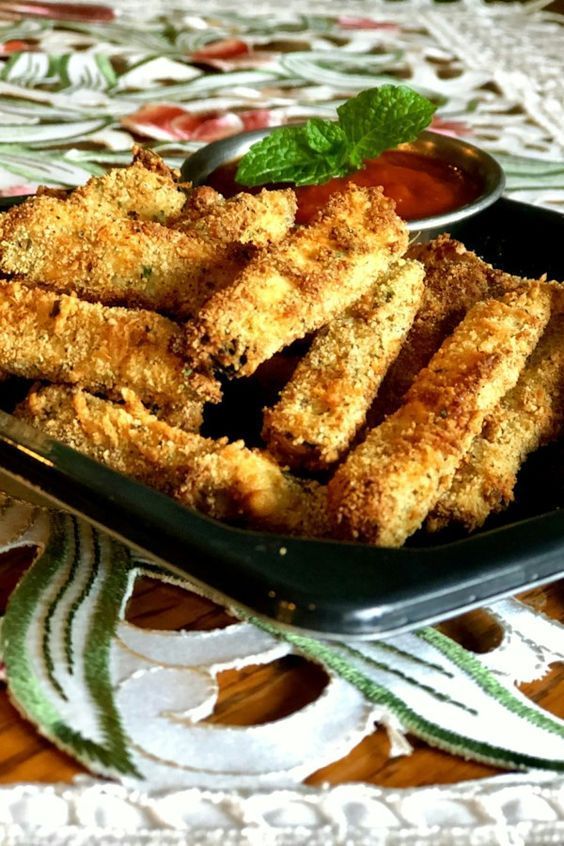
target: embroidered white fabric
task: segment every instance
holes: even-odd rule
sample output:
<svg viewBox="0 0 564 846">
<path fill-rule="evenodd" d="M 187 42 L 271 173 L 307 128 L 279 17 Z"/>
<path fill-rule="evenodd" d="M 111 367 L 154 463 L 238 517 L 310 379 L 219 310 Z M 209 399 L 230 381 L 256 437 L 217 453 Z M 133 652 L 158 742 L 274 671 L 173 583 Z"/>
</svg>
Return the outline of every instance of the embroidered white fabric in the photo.
<svg viewBox="0 0 564 846">
<path fill-rule="evenodd" d="M 166 746 L 171 737 L 185 755 L 185 737 L 209 711 L 215 691 L 193 685 L 191 667 L 204 679 L 203 665 L 217 669 L 271 660 L 288 652 L 288 646 L 244 623 L 211 632 L 151 632 L 123 622 L 118 628 L 112 663 L 117 703 L 124 730 L 136 748 L 135 765 L 144 773 L 144 781 L 131 777 L 119 784 L 81 777 L 72 785 L 17 785 L 0 788 L 0 842 L 7 844 L 50 844 L 65 846 L 84 844 L 185 844 L 238 846 L 312 844 L 435 844 L 439 846 L 481 846 L 488 843 L 525 844 L 563 843 L 564 834 L 564 782 L 549 772 L 503 776 L 456 785 L 403 790 L 381 788 L 359 783 L 316 789 L 296 785 L 287 779 L 291 771 L 263 775 L 265 757 L 270 765 L 276 752 L 269 737 L 266 749 L 244 739 L 253 729 L 243 729 L 227 743 L 221 727 L 214 745 L 213 726 L 208 726 L 207 749 L 192 748 L 187 761 L 166 762 Z M 478 660 L 508 686 L 542 676 L 553 662 L 564 659 L 564 627 L 516 600 L 506 598 L 488 609 L 504 630 L 499 645 Z M 356 713 L 364 704 L 359 694 L 347 705 L 347 696 L 354 691 L 342 683 L 335 693 L 331 712 L 321 716 L 322 739 L 309 727 L 313 745 L 310 760 L 328 751 L 339 756 L 339 733 L 346 748 L 358 741 L 369 714 Z M 472 698 L 463 673 L 455 677 L 451 666 L 448 691 L 457 691 L 486 729 L 495 728 L 500 745 L 515 743 L 538 755 L 547 736 L 535 738 L 535 723 L 524 718 L 513 734 L 509 717 Z M 28 506 L 17 505 L 7 510 L 0 524 L 0 545 L 5 549 L 23 543 L 45 543 L 48 516 Z M 441 671 L 437 656 L 420 655 L 405 635 L 389 640 L 390 662 L 397 670 L 409 658 L 411 680 L 417 682 L 418 668 Z M 183 674 L 185 685 L 169 679 L 140 693 L 136 688 L 148 673 Z M 410 694 L 401 681 L 408 678 L 401 672 L 391 688 L 420 709 L 426 697 L 423 687 Z M 221 772 L 228 774 L 235 753 L 235 767 L 244 759 L 250 765 L 247 777 L 221 781 Z M 325 731 L 337 718 L 355 722 L 328 739 Z M 454 714 L 465 734 L 472 731 L 470 712 Z M 314 713 L 310 705 L 295 714 L 294 732 L 299 736 L 305 712 Z M 443 694 L 446 722 L 460 704 Z M 560 761 L 561 732 L 547 739 Z M 72 690 L 58 672 L 72 708 Z M 89 703 L 83 697 L 81 716 L 88 717 Z M 377 644 L 356 645 L 359 649 L 376 651 Z M 183 775 L 184 767 L 193 768 L 191 781 Z M 428 682 L 435 689 L 437 674 L 432 672 Z M 159 740 L 156 747 L 144 748 L 151 738 Z M 47 591 L 61 593 L 56 582 Z M 131 702 L 126 689 L 133 682 Z M 405 745 L 398 754 L 410 754 Z M 150 705 L 156 694 L 156 710 Z"/>
<path fill-rule="evenodd" d="M 278 846 L 343 844 L 361 846 L 482 846 L 493 843 L 510 846 L 560 844 L 564 841 L 564 788 L 561 780 L 542 774 L 535 776 L 505 776 L 453 786 L 398 790 L 382 789 L 361 783 L 315 790 L 310 788 L 256 792 L 211 791 L 193 788 L 157 796 L 83 778 L 73 786 L 18 785 L 0 790 L 0 812 L 2 843 L 9 846 L 49 843 L 58 846 L 121 846 L 195 844 L 206 846 Z"/>
</svg>

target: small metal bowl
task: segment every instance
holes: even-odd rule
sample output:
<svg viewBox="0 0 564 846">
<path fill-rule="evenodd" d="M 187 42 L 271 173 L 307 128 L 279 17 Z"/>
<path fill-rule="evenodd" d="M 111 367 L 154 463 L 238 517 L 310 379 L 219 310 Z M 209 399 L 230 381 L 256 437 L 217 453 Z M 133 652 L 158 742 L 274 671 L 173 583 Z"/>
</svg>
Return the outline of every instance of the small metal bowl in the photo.
<svg viewBox="0 0 564 846">
<path fill-rule="evenodd" d="M 414 152 L 447 161 L 458 168 L 483 187 L 480 194 L 472 201 L 449 212 L 409 221 L 407 225 L 410 231 L 418 234 L 418 240 L 427 240 L 442 232 L 453 232 L 459 222 L 482 211 L 496 201 L 502 194 L 505 184 L 505 175 L 499 163 L 485 151 L 462 140 L 426 130 L 408 148 Z M 251 146 L 271 133 L 276 127 L 238 134 L 209 144 L 186 159 L 182 167 L 182 177 L 196 185 L 205 184 L 209 176 L 220 166 L 234 163 L 246 153 Z"/>
</svg>

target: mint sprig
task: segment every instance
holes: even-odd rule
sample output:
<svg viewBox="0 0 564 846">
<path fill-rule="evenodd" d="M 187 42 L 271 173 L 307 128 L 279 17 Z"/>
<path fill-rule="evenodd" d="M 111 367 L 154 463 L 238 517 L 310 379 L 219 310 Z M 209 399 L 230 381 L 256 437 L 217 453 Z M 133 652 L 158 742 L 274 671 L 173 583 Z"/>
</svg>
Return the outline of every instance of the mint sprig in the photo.
<svg viewBox="0 0 564 846">
<path fill-rule="evenodd" d="M 240 161 L 235 178 L 239 184 L 250 187 L 271 183 L 291 182 L 297 186 L 320 184 L 334 177 L 344 176 L 361 168 L 365 160 L 376 157 L 385 150 L 415 139 L 430 123 L 435 107 L 429 100 L 406 86 L 386 85 L 364 91 L 337 108 L 337 121 L 314 118 L 301 125 L 280 127 L 261 141 L 254 144 Z"/>
</svg>

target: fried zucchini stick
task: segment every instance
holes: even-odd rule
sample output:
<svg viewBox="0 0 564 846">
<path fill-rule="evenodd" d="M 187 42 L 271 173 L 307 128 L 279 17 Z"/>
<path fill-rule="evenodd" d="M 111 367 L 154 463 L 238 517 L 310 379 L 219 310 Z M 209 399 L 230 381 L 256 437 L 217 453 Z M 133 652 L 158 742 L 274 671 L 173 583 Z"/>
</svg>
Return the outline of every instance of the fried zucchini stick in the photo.
<svg viewBox="0 0 564 846">
<path fill-rule="evenodd" d="M 395 358 L 410 327 L 423 295 L 424 269 L 419 262 L 399 260 L 389 273 L 379 278 L 370 291 L 344 313 L 318 332 L 309 350 L 299 364 L 276 405 L 265 412 L 263 435 L 271 452 L 284 463 L 313 470 L 326 468 L 344 453 L 365 420 L 367 411 L 390 364 Z"/>
<path fill-rule="evenodd" d="M 527 281 L 494 268 L 448 235 L 442 235 L 428 243 L 411 245 L 407 253 L 407 257 L 420 261 L 425 267 L 425 290 L 421 305 L 405 343 L 384 379 L 369 416 L 370 421 L 373 426 L 398 408 L 406 392 L 421 369 L 426 366 L 444 340 L 455 328 L 470 308 L 478 301 L 519 289 Z"/>
<path fill-rule="evenodd" d="M 110 305 L 127 305 L 167 312 L 181 318 L 193 315 L 212 292 L 229 284 L 246 262 L 245 248 L 235 241 L 243 237 L 239 217 L 228 202 L 222 203 L 213 215 L 215 240 L 211 239 L 205 227 L 200 234 L 194 227 L 184 233 L 147 220 L 135 220 L 107 213 L 102 216 L 91 213 L 91 203 L 83 201 L 75 193 L 66 200 L 45 196 L 38 197 L 10 210 L 0 218 L 0 271 L 24 277 L 27 285 L 41 284 L 60 292 L 76 292 L 84 299 Z M 256 210 L 255 231 L 261 218 L 264 232 L 270 226 L 278 236 L 282 225 L 289 225 L 296 200 L 292 191 L 271 192 Z M 270 218 L 265 212 L 270 202 Z"/>
<path fill-rule="evenodd" d="M 211 515 L 233 521 L 245 517 L 249 526 L 298 535 L 313 537 L 326 536 L 330 530 L 327 512 L 326 487 L 316 482 L 295 478 L 281 468 L 268 453 L 246 448 L 242 440 L 224 445 L 220 450 L 196 455 L 182 485 L 176 492 L 177 498 L 186 504 Z"/>
<path fill-rule="evenodd" d="M 132 164 L 122 168 L 113 168 L 101 177 L 93 177 L 86 184 L 75 189 L 72 194 L 68 190 L 42 186 L 38 188 L 36 196 L 46 196 L 67 201 L 72 196 L 75 203 L 79 202 L 88 207 L 93 217 L 108 215 L 155 221 L 170 226 L 181 220 L 184 228 L 196 221 L 218 204 L 224 202 L 223 196 L 209 186 L 192 187 L 189 183 L 178 183 L 178 172 L 170 169 L 158 155 L 140 147 L 134 147 Z"/>
<path fill-rule="evenodd" d="M 78 298 L 40 289 L 31 289 L 17 282 L 0 282 L 0 368 L 19 376 L 81 385 L 93 391 L 118 396 L 122 387 L 133 389 L 145 402 L 171 412 L 189 428 L 200 426 L 203 401 L 219 401 L 220 395 L 219 386 L 213 379 L 197 374 L 187 374 L 184 360 L 173 351 L 183 333 L 177 324 L 153 312 L 107 307 L 82 301 Z"/>
<path fill-rule="evenodd" d="M 294 479 L 282 470 L 270 456 L 257 450 L 247 449 L 242 442 L 228 443 L 225 438 L 217 441 L 171 427 L 148 412 L 130 391 L 124 391 L 125 405 L 118 405 L 91 395 L 84 391 L 57 386 L 32 390 L 15 414 L 55 438 L 101 462 L 144 483 L 157 488 L 187 505 L 198 509 L 213 517 L 295 534 L 319 535 L 326 533 L 328 527 L 325 504 L 325 489 L 317 483 Z"/>
<path fill-rule="evenodd" d="M 550 316 L 550 293 L 545 285 L 533 283 L 521 294 L 508 294 L 501 300 L 489 300 L 476 304 L 432 359 L 428 367 L 421 371 L 407 394 L 405 404 L 379 426 L 370 431 L 365 441 L 353 451 L 329 484 L 329 507 L 338 535 L 363 540 L 383 546 L 400 546 L 421 524 L 438 499 L 449 487 L 456 470 L 488 415 L 506 392 L 515 385 L 526 359 L 536 344 Z"/>
<path fill-rule="evenodd" d="M 392 201 L 384 197 L 379 189 L 362 188 L 352 185 L 344 193 L 334 194 L 309 225 L 297 228 L 280 244 L 255 256 L 228 290 L 219 291 L 211 297 L 187 331 L 188 354 L 195 367 L 207 370 L 219 368 L 230 375 L 249 375 L 266 359 L 295 340 L 320 327 L 347 308 L 370 288 L 376 275 L 384 271 L 404 252 L 407 242 L 406 226 L 395 213 Z"/>
<path fill-rule="evenodd" d="M 173 224 L 173 228 L 185 232 L 195 232 L 218 243 L 236 242 L 261 247 L 280 241 L 286 236 L 294 222 L 297 205 L 294 191 L 290 189 L 273 191 L 264 189 L 258 194 L 240 193 L 227 200 L 218 195 L 220 201 L 212 201 L 196 220 L 192 208 L 202 208 L 202 201 L 209 202 L 212 198 L 207 190 L 195 204 L 189 204 L 187 211 Z"/>
<path fill-rule="evenodd" d="M 73 206 L 79 204 L 88 209 L 92 217 L 113 214 L 120 216 L 165 223 L 170 219 L 176 218 L 182 211 L 186 201 L 189 186 L 179 184 L 177 173 L 169 168 L 159 156 L 149 150 L 134 146 L 132 163 L 128 167 L 111 169 L 104 175 L 92 178 L 83 186 L 76 188 L 67 199 L 72 198 Z"/>
<path fill-rule="evenodd" d="M 426 529 L 436 531 L 453 522 L 462 524 L 469 532 L 479 528 L 490 514 L 504 509 L 513 500 L 518 471 L 527 456 L 539 447 L 557 438 L 564 424 L 564 310 L 561 305 L 553 314 L 542 337 L 527 363 L 516 386 L 504 396 L 485 422 L 481 433 L 476 437 L 453 478 L 452 485 L 436 504 L 426 522 Z"/>
</svg>

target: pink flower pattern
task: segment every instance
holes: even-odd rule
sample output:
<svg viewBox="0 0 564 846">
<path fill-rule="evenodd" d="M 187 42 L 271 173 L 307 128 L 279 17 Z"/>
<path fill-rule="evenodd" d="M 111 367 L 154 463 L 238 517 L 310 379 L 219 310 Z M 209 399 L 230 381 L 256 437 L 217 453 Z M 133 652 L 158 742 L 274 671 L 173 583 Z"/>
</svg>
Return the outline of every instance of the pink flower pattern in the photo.
<svg viewBox="0 0 564 846">
<path fill-rule="evenodd" d="M 31 2 L 2 2 L 2 12 L 23 18 L 32 17 L 39 17 L 54 20 L 62 20 L 99 23 L 112 21 L 115 17 L 114 11 L 110 8 L 102 5 L 49 2 L 42 3 L 30 1 Z"/>
<path fill-rule="evenodd" d="M 446 120 L 437 115 L 436 114 L 433 118 L 429 129 L 438 133 L 458 137 L 471 136 L 473 132 L 472 128 L 467 124 L 461 121 L 451 120 Z"/>
<path fill-rule="evenodd" d="M 227 137 L 243 131 L 268 127 L 275 124 L 272 113 L 269 109 L 250 110 L 237 113 L 229 111 L 225 112 L 216 111 L 201 113 L 195 113 L 181 106 L 162 104 L 148 104 L 122 119 L 122 126 L 141 136 L 157 140 L 186 140 L 208 142 Z"/>
<path fill-rule="evenodd" d="M 370 30 L 378 29 L 394 31 L 399 31 L 399 26 L 392 22 L 378 21 L 371 18 L 346 15 L 340 15 L 337 20 L 338 26 L 344 29 L 355 30 L 361 30 L 365 29 Z"/>
</svg>

